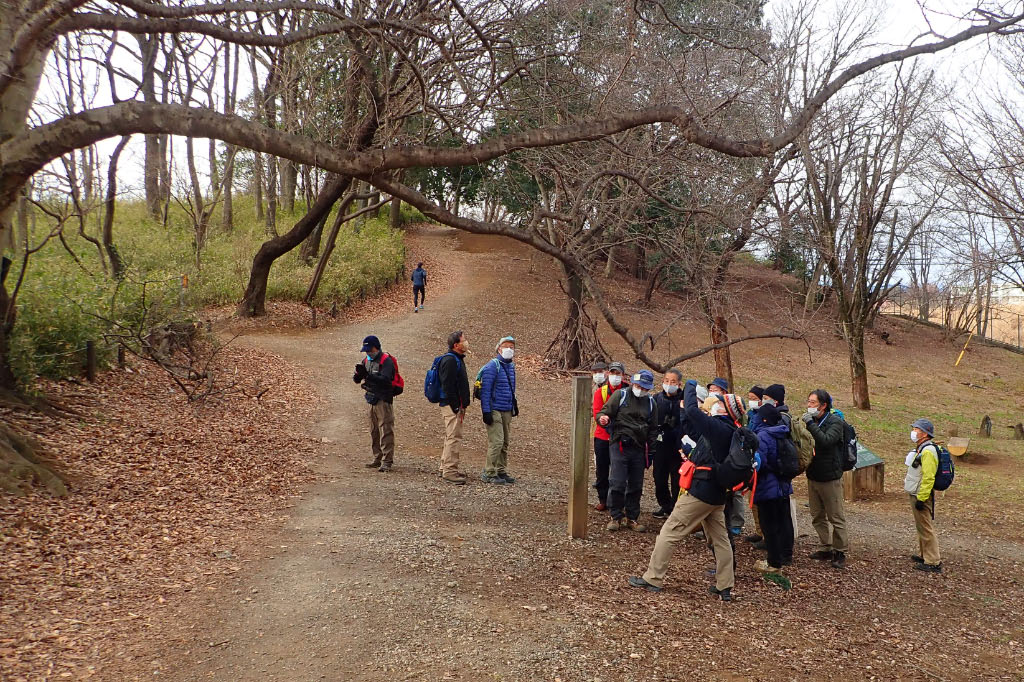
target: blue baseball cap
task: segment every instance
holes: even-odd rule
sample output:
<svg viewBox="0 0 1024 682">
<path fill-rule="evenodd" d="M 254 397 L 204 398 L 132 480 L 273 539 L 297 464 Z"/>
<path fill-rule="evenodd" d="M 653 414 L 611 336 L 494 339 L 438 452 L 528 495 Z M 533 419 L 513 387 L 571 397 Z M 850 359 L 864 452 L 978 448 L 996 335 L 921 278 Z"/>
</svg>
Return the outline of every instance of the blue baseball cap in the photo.
<svg viewBox="0 0 1024 682">
<path fill-rule="evenodd" d="M 372 348 L 380 349 L 381 345 L 380 340 L 374 334 L 369 336 L 365 337 L 362 343 L 361 352 L 369 352 Z"/>
</svg>

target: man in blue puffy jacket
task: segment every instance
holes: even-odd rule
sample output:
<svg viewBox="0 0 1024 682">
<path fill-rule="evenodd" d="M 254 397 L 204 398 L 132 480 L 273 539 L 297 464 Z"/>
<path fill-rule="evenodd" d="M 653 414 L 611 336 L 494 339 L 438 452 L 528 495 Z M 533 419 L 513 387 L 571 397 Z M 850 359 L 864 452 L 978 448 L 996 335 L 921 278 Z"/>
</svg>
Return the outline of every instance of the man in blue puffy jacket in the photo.
<svg viewBox="0 0 1024 682">
<path fill-rule="evenodd" d="M 480 395 L 483 420 L 487 428 L 488 446 L 485 467 L 481 477 L 484 482 L 496 484 L 510 484 L 516 481 L 506 472 L 512 418 L 519 415 L 516 397 L 516 377 L 513 359 L 515 351 L 515 339 L 511 336 L 506 336 L 500 339 L 496 347 L 496 357 L 491 359 L 482 369 L 480 375 L 481 388 Z"/>
<path fill-rule="evenodd" d="M 779 573 L 785 565 L 792 563 L 794 532 L 790 510 L 790 500 L 793 490 L 791 481 L 780 476 L 779 446 L 781 440 L 789 440 L 789 427 L 781 418 L 781 412 L 770 403 L 759 407 L 760 419 L 755 428 L 759 441 L 759 450 L 761 458 L 754 498 L 767 551 L 767 560 L 760 560 L 754 564 L 757 570 L 768 573 Z"/>
</svg>

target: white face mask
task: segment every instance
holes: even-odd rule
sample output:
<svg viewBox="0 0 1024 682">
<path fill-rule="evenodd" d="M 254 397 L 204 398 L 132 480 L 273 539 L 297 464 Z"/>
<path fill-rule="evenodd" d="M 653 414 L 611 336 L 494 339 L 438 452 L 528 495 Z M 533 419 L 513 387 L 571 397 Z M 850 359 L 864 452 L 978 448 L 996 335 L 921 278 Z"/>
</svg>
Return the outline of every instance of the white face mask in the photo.
<svg viewBox="0 0 1024 682">
<path fill-rule="evenodd" d="M 812 407 L 808 407 L 806 411 L 808 415 L 809 414 L 813 416 L 817 416 L 818 412 L 818 408 Z"/>
<path fill-rule="evenodd" d="M 641 397 L 647 394 L 645 390 L 638 386 L 632 386 L 632 390 L 633 394 L 637 397 Z"/>
<path fill-rule="evenodd" d="M 777 406 L 778 404 L 773 398 L 765 397 L 760 401 L 760 405 L 768 405 Z"/>
<path fill-rule="evenodd" d="M 608 382 L 610 386 L 615 387 L 621 385 L 622 381 L 622 377 L 619 375 L 608 375 Z"/>
<path fill-rule="evenodd" d="M 511 360 L 514 355 L 514 348 L 501 348 L 500 353 L 501 357 L 506 360 Z"/>
<path fill-rule="evenodd" d="M 604 383 L 605 379 L 605 375 L 603 372 L 593 373 L 593 382 L 599 385 Z"/>
<path fill-rule="evenodd" d="M 727 412 L 726 408 L 719 402 L 711 408 L 711 416 L 713 417 L 722 416 L 726 416 Z"/>
<path fill-rule="evenodd" d="M 760 404 L 758 400 L 750 400 L 749 403 L 749 409 L 754 409 L 758 408 Z"/>
<path fill-rule="evenodd" d="M 913 429 L 910 433 L 910 440 L 915 443 L 918 441 L 919 434 L 918 433 L 917 429 Z"/>
<path fill-rule="evenodd" d="M 675 385 L 663 384 L 663 389 L 666 394 L 670 395 L 674 395 L 679 390 L 679 386 Z"/>
</svg>

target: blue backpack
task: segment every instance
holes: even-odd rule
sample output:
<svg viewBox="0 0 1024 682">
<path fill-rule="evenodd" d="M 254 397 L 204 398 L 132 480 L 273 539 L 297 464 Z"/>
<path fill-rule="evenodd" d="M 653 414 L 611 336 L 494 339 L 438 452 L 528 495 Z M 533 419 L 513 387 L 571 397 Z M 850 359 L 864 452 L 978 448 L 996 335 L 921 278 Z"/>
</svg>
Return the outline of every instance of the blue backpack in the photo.
<svg viewBox="0 0 1024 682">
<path fill-rule="evenodd" d="M 439 365 L 441 360 L 447 355 L 452 355 L 460 366 L 462 361 L 453 352 L 449 352 L 436 357 L 426 374 L 424 384 L 424 394 L 427 400 L 432 403 L 439 403 L 446 398 L 443 388 L 442 389 L 439 373 Z"/>
<path fill-rule="evenodd" d="M 938 457 L 938 465 L 933 486 L 934 490 L 944 491 L 948 489 L 952 483 L 955 475 L 955 470 L 951 454 L 945 446 L 932 442 L 936 448 Z"/>
</svg>

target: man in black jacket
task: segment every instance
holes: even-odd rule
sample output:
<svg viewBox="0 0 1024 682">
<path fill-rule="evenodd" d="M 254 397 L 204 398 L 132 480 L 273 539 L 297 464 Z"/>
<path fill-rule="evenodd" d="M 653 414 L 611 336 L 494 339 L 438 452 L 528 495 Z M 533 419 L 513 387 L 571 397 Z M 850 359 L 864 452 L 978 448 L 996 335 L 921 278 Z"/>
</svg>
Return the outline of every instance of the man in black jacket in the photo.
<svg viewBox="0 0 1024 682">
<path fill-rule="evenodd" d="M 459 461 L 465 413 L 470 401 L 470 391 L 467 372 L 465 365 L 465 355 L 468 349 L 468 343 L 462 330 L 450 333 L 447 341 L 449 350 L 438 363 L 438 372 L 441 390 L 440 410 L 444 421 L 445 437 L 440 462 L 439 476 L 446 482 L 456 485 L 466 485 L 467 475 L 459 470 Z"/>
<path fill-rule="evenodd" d="M 396 375 L 396 369 L 394 359 L 382 351 L 379 339 L 371 335 L 363 340 L 361 351 L 366 354 L 365 358 L 355 366 L 353 381 L 362 384 L 366 400 L 370 407 L 369 420 L 373 461 L 365 465 L 369 468 L 377 468 L 382 472 L 389 472 L 393 466 L 394 443 L 393 381 Z"/>
<path fill-rule="evenodd" d="M 670 515 L 679 494 L 679 470 L 681 463 L 682 432 L 681 391 L 682 373 L 674 368 L 666 372 L 663 379 L 662 390 L 655 397 L 659 421 L 659 430 L 654 454 L 653 473 L 656 497 L 660 508 L 652 515 L 656 518 L 665 519 Z"/>
<path fill-rule="evenodd" d="M 832 411 L 832 398 L 825 390 L 817 389 L 808 396 L 807 410 L 802 417 L 815 441 L 814 456 L 806 471 L 808 482 L 808 501 L 813 525 L 818 534 L 821 545 L 819 549 L 811 554 L 811 558 L 830 562 L 834 568 L 841 569 L 845 568 L 848 539 L 846 526 L 842 477 L 843 450 L 846 446 L 843 436 L 844 432 L 842 419 Z"/>
<path fill-rule="evenodd" d="M 717 483 L 711 470 L 699 469 L 703 467 L 713 468 L 727 457 L 735 427 L 722 400 L 716 403 L 710 416 L 701 411 L 696 398 L 696 383 L 693 379 L 687 381 L 683 391 L 684 410 L 691 429 L 701 436 L 690 458 L 697 467 L 688 494 L 680 496 L 659 534 L 647 570 L 642 577 L 632 576 L 628 581 L 630 585 L 656 592 L 661 591 L 674 546 L 701 525 L 712 543 L 716 560 L 716 585 L 710 588 L 711 593 L 717 595 L 724 601 L 732 601 L 731 590 L 734 585 L 733 553 L 725 522 L 724 508 L 729 494 L 723 486 Z M 738 400 L 735 396 L 722 396 Z"/>
</svg>

